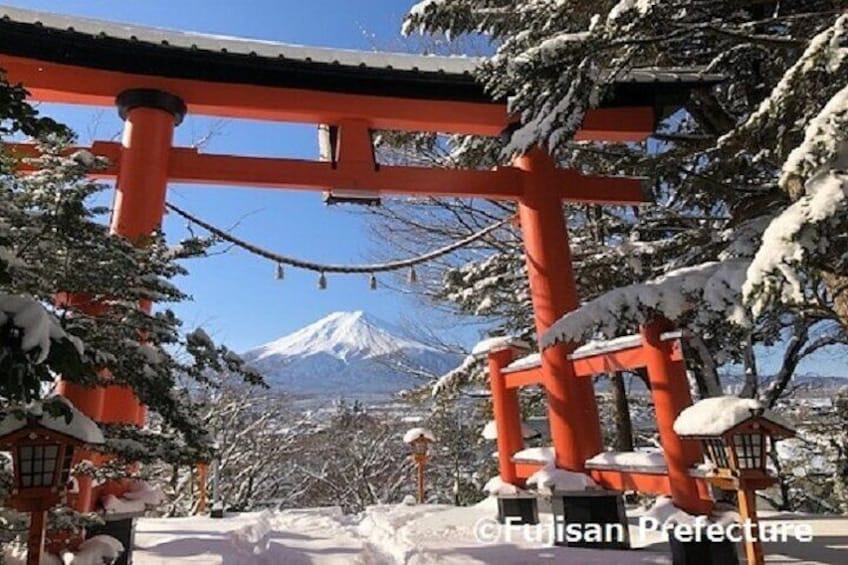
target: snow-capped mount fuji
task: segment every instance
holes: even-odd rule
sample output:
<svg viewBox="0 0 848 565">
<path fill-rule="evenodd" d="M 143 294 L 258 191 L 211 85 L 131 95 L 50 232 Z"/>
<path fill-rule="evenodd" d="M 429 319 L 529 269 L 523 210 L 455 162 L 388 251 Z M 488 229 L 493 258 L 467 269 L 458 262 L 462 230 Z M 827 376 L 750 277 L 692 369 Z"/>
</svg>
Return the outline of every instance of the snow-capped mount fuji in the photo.
<svg viewBox="0 0 848 565">
<path fill-rule="evenodd" d="M 312 324 L 276 340 L 247 351 L 242 356 L 249 364 L 261 372 L 272 387 L 295 394 L 324 395 L 332 397 L 386 395 L 423 384 L 422 380 L 404 371 L 401 365 L 438 374 L 448 371 L 458 363 L 458 356 L 444 352 L 418 341 L 402 336 L 399 330 L 361 311 L 349 312 L 335 312 Z"/>
</svg>

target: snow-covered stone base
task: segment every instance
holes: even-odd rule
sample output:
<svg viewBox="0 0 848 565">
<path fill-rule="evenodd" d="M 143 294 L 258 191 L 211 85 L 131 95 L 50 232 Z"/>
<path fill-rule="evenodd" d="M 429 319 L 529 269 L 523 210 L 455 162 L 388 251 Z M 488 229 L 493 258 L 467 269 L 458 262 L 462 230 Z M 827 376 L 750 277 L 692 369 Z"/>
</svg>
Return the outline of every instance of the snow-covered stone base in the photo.
<svg viewBox="0 0 848 565">
<path fill-rule="evenodd" d="M 531 475 L 527 480 L 527 485 L 534 487 L 542 494 L 551 495 L 555 492 L 574 492 L 597 488 L 597 484 L 588 475 L 557 468 L 551 462 Z"/>
</svg>

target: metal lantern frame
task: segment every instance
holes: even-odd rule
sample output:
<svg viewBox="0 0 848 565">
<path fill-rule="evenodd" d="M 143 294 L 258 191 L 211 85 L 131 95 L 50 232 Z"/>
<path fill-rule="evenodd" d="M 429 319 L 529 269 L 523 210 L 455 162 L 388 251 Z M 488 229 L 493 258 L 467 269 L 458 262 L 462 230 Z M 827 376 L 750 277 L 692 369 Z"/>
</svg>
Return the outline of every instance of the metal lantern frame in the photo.
<svg viewBox="0 0 848 565">
<path fill-rule="evenodd" d="M 85 443 L 81 439 L 51 429 L 43 425 L 40 416 L 28 415 L 24 426 L 0 437 L 0 450 L 11 452 L 14 478 L 14 484 L 10 497 L 2 503 L 21 512 L 30 512 L 30 520 L 27 547 L 27 565 L 40 564 L 43 552 L 48 510 L 62 501 L 68 486 L 74 450 Z"/>
<path fill-rule="evenodd" d="M 424 467 L 428 459 L 430 445 L 435 441 L 423 433 L 421 434 L 407 442 L 410 446 L 412 450 L 412 455 L 417 467 L 417 501 L 420 505 L 424 502 L 425 488 L 425 484 Z"/>
</svg>

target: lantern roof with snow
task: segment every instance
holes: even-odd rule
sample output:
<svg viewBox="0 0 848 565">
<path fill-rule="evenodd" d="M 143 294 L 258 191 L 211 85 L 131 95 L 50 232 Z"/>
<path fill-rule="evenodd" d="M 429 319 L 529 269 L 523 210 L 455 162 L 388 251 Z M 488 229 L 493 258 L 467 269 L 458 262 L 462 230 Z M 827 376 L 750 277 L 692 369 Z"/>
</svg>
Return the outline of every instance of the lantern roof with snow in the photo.
<svg viewBox="0 0 848 565">
<path fill-rule="evenodd" d="M 701 439 L 723 437 L 749 429 L 755 423 L 771 436 L 778 437 L 791 437 L 796 433 L 791 425 L 773 411 L 765 408 L 759 400 L 729 396 L 721 396 L 701 400 L 682 411 L 675 421 L 673 430 L 681 437 Z"/>
<path fill-rule="evenodd" d="M 410 444 L 422 440 L 430 442 L 435 442 L 435 436 L 429 429 L 421 427 L 415 427 L 406 432 L 403 438 L 403 442 Z"/>
<path fill-rule="evenodd" d="M 75 443 L 101 444 L 105 442 L 102 432 L 95 422 L 80 411 L 67 399 L 58 396 L 50 398 L 43 402 L 34 402 L 22 407 L 8 410 L 0 422 L 0 443 L 7 443 L 12 442 L 19 436 L 21 431 L 30 430 L 34 427 L 39 427 L 53 434 L 57 434 L 71 440 Z M 49 408 L 44 407 L 48 404 L 62 404 L 62 414 L 54 415 Z"/>
</svg>

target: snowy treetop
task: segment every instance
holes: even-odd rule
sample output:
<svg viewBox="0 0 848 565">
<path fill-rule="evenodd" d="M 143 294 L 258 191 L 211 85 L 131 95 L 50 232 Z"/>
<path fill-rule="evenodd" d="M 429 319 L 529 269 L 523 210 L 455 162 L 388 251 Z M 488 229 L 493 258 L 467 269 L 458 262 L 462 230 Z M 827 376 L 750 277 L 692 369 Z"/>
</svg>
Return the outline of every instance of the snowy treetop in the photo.
<svg viewBox="0 0 848 565">
<path fill-rule="evenodd" d="M 754 416 L 756 412 L 762 411 L 760 416 L 776 424 L 791 430 L 792 426 L 772 411 L 765 408 L 759 400 L 732 396 L 721 396 L 701 400 L 682 411 L 675 421 L 674 426 L 674 431 L 681 436 L 717 436 L 721 435 Z"/>
</svg>

